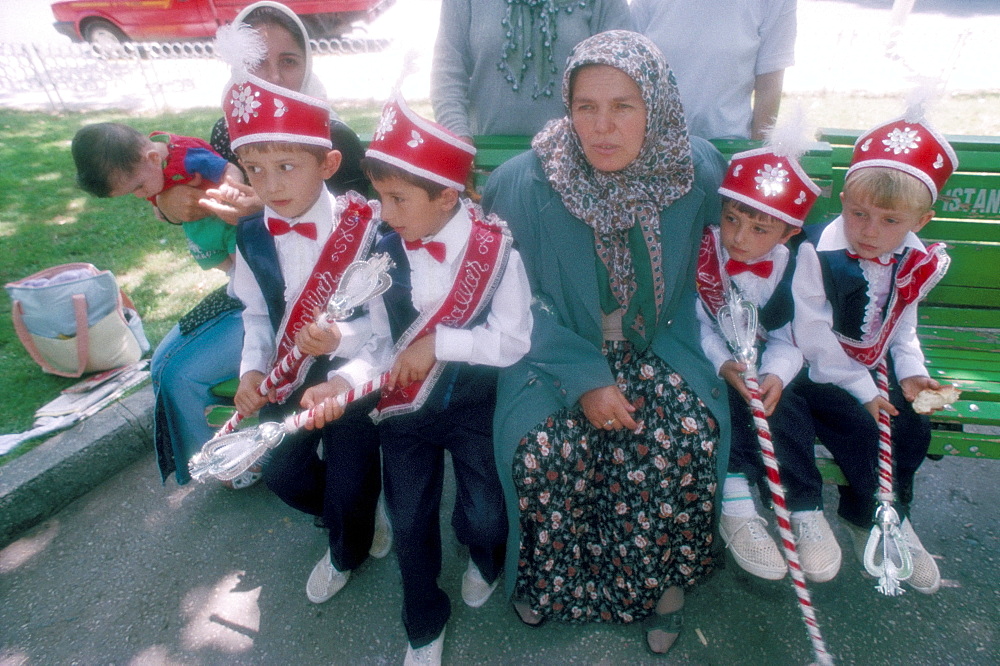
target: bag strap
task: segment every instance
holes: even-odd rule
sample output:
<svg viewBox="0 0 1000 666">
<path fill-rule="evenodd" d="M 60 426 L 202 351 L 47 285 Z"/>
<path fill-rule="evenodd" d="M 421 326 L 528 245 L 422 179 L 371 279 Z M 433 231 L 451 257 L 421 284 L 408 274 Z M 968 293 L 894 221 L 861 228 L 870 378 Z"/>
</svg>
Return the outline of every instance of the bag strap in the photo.
<svg viewBox="0 0 1000 666">
<path fill-rule="evenodd" d="M 87 308 L 86 297 L 81 294 L 77 294 L 72 297 L 73 301 L 77 332 L 76 339 L 78 367 L 76 373 L 59 370 L 52 366 L 41 354 L 37 348 L 23 320 L 23 308 L 20 300 L 13 300 L 12 317 L 15 330 L 19 339 L 33 360 L 47 373 L 67 377 L 78 377 L 83 374 L 87 364 L 89 355 L 89 334 L 87 322 Z"/>
</svg>

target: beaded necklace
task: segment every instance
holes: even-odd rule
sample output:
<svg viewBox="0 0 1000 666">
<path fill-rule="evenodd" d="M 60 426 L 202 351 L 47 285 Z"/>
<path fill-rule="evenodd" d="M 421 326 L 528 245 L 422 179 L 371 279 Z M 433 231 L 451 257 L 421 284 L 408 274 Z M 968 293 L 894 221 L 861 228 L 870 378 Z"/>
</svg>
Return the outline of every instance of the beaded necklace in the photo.
<svg viewBox="0 0 1000 666">
<path fill-rule="evenodd" d="M 532 60 L 536 65 L 535 83 L 531 94 L 533 99 L 552 96 L 559 72 L 559 68 L 553 55 L 553 46 L 557 39 L 557 20 L 560 10 L 571 15 L 576 8 L 583 9 L 588 6 L 590 0 L 506 0 L 507 10 L 501 25 L 506 33 L 498 67 L 514 91 L 519 91 Z"/>
</svg>

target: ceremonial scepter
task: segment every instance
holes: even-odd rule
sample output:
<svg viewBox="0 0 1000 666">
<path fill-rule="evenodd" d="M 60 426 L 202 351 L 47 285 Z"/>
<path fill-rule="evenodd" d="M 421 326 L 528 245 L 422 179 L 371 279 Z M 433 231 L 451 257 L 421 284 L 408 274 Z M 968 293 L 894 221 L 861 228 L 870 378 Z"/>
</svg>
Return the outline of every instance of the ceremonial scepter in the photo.
<svg viewBox="0 0 1000 666">
<path fill-rule="evenodd" d="M 329 329 L 334 322 L 346 320 L 356 307 L 384 293 L 392 285 L 388 272 L 394 265 L 388 254 L 377 254 L 364 261 L 354 261 L 345 269 L 337 289 L 331 297 L 316 322 L 324 330 Z M 304 354 L 297 345 L 293 345 L 292 349 L 279 360 L 258 387 L 259 394 L 266 397 L 271 390 L 279 388 L 284 385 L 288 378 L 301 364 Z M 214 436 L 219 437 L 233 432 L 245 416 L 236 411 Z"/>
<path fill-rule="evenodd" d="M 286 435 L 296 432 L 312 421 L 318 411 L 324 409 L 329 400 L 334 400 L 343 408 L 358 399 L 379 389 L 389 377 L 389 372 L 385 372 L 371 380 L 346 392 L 323 401 L 313 407 L 290 415 L 283 422 L 265 422 L 253 428 L 241 430 L 217 436 L 205 444 L 202 449 L 190 459 L 188 466 L 191 477 L 200 482 L 211 476 L 223 480 L 231 480 L 246 471 L 269 450 L 278 446 Z"/>
<path fill-rule="evenodd" d="M 798 556 L 783 487 L 781 483 L 779 467 L 760 395 L 756 364 L 757 357 L 756 338 L 758 323 L 757 308 L 734 289 L 729 290 L 725 304 L 718 311 L 717 318 L 721 331 L 736 359 L 746 367 L 743 378 L 751 399 L 750 405 L 767 474 L 767 480 L 775 510 L 784 552 L 789 564 L 793 586 L 812 645 L 817 664 L 828 665 L 834 663 L 823 640 Z"/>
<path fill-rule="evenodd" d="M 913 574 L 912 555 L 900 529 L 900 519 L 893 505 L 893 463 L 890 416 L 884 409 L 880 409 L 878 421 L 879 439 L 878 462 L 879 486 L 877 498 L 879 502 L 875 515 L 875 524 L 872 529 L 865 548 L 864 567 L 869 574 L 878 578 L 877 590 L 886 596 L 897 596 L 905 593 L 899 583 L 908 579 Z M 876 367 L 876 385 L 881 397 L 888 401 L 888 372 L 887 361 L 884 356 Z M 875 554 L 881 551 L 881 562 L 875 562 Z M 899 564 L 893 561 L 892 554 L 898 555 Z"/>
</svg>

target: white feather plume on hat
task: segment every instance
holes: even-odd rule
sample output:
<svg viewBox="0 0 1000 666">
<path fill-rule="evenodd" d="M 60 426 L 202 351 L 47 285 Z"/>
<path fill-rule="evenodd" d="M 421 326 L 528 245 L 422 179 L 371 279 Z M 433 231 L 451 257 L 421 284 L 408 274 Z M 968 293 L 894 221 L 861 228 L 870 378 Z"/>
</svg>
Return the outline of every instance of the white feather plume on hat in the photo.
<svg viewBox="0 0 1000 666">
<path fill-rule="evenodd" d="M 254 28 L 242 22 L 235 22 L 219 28 L 216 34 L 215 47 L 216 54 L 232 68 L 232 81 L 243 81 L 267 56 L 267 46 L 261 34 Z"/>
</svg>

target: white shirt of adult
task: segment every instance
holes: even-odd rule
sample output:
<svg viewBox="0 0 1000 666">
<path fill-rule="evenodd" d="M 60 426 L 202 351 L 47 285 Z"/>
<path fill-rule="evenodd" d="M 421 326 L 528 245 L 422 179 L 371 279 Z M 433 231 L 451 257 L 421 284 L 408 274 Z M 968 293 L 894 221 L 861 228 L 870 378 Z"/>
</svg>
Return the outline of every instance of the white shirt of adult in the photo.
<svg viewBox="0 0 1000 666">
<path fill-rule="evenodd" d="M 757 76 L 786 69 L 794 63 L 794 45 L 796 34 L 796 0 L 632 0 L 630 8 L 637 30 L 651 39 L 662 51 L 675 75 L 690 133 L 708 139 L 727 137 L 750 138 L 752 115 L 751 99 Z"/>
</svg>

